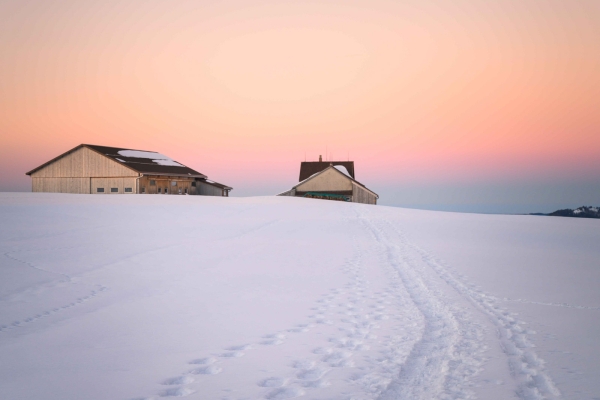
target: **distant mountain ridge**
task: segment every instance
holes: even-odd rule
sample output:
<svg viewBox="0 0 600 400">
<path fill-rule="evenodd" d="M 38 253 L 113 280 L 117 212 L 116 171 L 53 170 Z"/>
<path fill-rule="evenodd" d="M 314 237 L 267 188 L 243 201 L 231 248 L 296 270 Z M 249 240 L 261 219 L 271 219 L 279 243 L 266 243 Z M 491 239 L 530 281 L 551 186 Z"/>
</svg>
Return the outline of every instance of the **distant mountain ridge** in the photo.
<svg viewBox="0 0 600 400">
<path fill-rule="evenodd" d="M 575 209 L 563 209 L 555 211 L 551 213 L 547 214 L 536 213 L 530 215 L 537 215 L 556 216 L 567 217 L 590 218 L 600 218 L 600 207 L 582 206 Z"/>
</svg>

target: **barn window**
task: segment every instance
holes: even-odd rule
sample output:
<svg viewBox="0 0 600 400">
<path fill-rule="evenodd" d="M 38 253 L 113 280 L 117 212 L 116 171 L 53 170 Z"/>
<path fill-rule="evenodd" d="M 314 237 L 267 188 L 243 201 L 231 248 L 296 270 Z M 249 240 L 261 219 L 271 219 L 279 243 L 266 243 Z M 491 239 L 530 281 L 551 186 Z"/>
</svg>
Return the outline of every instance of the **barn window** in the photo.
<svg viewBox="0 0 600 400">
<path fill-rule="evenodd" d="M 171 184 L 171 186 L 177 186 L 177 182 L 176 181 L 172 181 Z"/>
<path fill-rule="evenodd" d="M 111 193 L 118 193 L 118 188 L 111 188 Z"/>
<path fill-rule="evenodd" d="M 192 182 L 191 186 L 194 187 L 196 187 L 196 182 L 194 182 L 196 181 Z"/>
<path fill-rule="evenodd" d="M 160 186 L 158 189 L 158 193 L 161 193 L 161 189 Z"/>
<path fill-rule="evenodd" d="M 126 188 L 123 190 L 127 193 L 132 193 L 132 188 Z"/>
<path fill-rule="evenodd" d="M 151 186 L 155 186 L 156 185 L 156 181 L 154 180 L 150 180 L 150 184 Z"/>
<path fill-rule="evenodd" d="M 142 193 L 146 193 L 146 188 L 144 187 L 142 187 L 141 190 Z"/>
<path fill-rule="evenodd" d="M 104 192 L 104 188 L 97 188 L 97 192 L 99 193 L 103 193 Z"/>
<path fill-rule="evenodd" d="M 165 194 L 169 193 L 168 192 L 168 188 L 165 188 L 164 191 Z"/>
<path fill-rule="evenodd" d="M 186 187 L 184 190 L 185 195 L 186 194 L 188 193 L 188 189 Z"/>
</svg>

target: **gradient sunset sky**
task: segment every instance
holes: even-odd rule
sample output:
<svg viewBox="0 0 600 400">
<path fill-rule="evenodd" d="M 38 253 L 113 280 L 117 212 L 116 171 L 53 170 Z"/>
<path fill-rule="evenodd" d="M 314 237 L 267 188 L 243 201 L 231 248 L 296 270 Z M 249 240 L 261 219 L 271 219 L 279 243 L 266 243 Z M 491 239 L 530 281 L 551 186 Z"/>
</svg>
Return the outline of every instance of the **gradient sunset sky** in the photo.
<svg viewBox="0 0 600 400">
<path fill-rule="evenodd" d="M 300 161 L 322 157 L 355 160 L 356 178 L 380 195 L 380 204 L 444 210 L 487 212 L 541 212 L 583 205 L 600 205 L 600 1 L 543 0 L 363 1 L 52 1 L 0 1 L 0 191 L 30 191 L 31 183 L 25 172 L 81 143 L 158 151 L 234 188 L 232 196 L 271 195 L 290 188 L 297 182 Z"/>
</svg>

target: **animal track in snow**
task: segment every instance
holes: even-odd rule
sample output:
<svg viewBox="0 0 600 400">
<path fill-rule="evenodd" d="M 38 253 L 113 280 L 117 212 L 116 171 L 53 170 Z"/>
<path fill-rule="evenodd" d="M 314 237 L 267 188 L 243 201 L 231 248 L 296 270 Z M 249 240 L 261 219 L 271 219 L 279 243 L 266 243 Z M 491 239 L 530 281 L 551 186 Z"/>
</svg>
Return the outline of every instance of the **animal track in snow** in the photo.
<svg viewBox="0 0 600 400">
<path fill-rule="evenodd" d="M 1 332 L 16 328 L 21 327 L 27 324 L 35 322 L 41 319 L 63 311 L 82 304 L 92 299 L 107 290 L 107 287 L 101 286 L 96 290 L 90 291 L 88 295 L 76 298 L 75 300 L 65 305 L 52 308 L 51 310 L 47 310 L 39 313 L 33 316 L 30 316 L 13 322 L 9 324 L 4 324 L 0 325 L 0 332 Z"/>
</svg>

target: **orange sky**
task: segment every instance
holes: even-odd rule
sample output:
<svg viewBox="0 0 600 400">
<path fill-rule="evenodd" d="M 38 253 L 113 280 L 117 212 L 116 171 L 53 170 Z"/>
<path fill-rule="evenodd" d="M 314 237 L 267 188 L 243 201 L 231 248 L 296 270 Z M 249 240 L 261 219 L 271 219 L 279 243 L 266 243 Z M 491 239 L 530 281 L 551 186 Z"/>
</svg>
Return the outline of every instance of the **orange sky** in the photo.
<svg viewBox="0 0 600 400">
<path fill-rule="evenodd" d="M 295 184 L 301 159 L 315 159 L 328 148 L 335 159 L 349 157 L 356 161 L 357 178 L 382 195 L 388 190 L 402 192 L 403 185 L 470 185 L 513 182 L 600 182 L 600 2 L 596 1 L 324 1 L 227 1 L 223 2 L 179 1 L 0 1 L 0 138 L 0 190 L 28 190 L 30 183 L 24 172 L 81 143 L 88 143 L 159 151 L 235 188 L 232 194 L 272 194 Z M 591 199 L 581 197 L 580 202 L 600 201 L 600 192 Z M 403 204 L 401 197 L 387 204 Z"/>
</svg>

